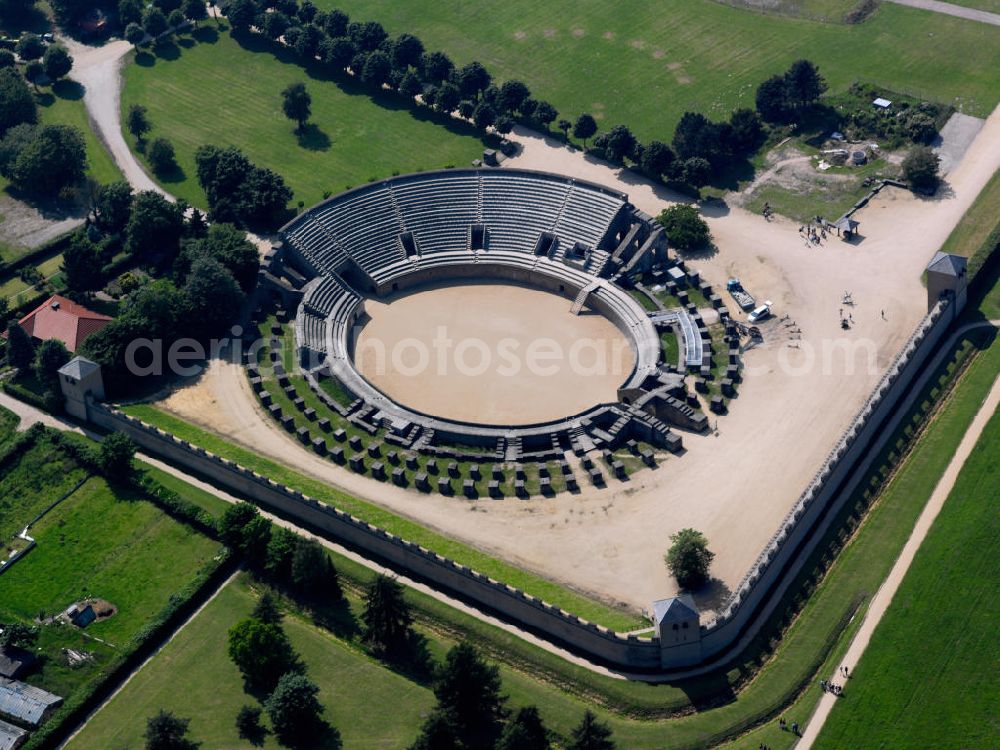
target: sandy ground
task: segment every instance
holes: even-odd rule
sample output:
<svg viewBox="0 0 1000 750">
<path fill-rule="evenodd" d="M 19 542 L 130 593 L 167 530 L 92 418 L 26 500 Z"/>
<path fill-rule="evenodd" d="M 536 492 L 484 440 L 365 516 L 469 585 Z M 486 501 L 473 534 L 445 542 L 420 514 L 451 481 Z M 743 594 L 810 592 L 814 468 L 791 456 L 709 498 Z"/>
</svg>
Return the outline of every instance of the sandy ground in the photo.
<svg viewBox="0 0 1000 750">
<path fill-rule="evenodd" d="M 795 224 L 780 219 L 769 222 L 736 208 L 716 207 L 706 213 L 719 250 L 690 262 L 717 286 L 736 274 L 758 298 L 774 301 L 776 317 L 763 325 L 764 344 L 745 354 L 746 378 L 730 414 L 717 420 L 718 431 L 705 436 L 684 435 L 686 454 L 607 489 L 551 499 L 482 501 L 472 506 L 464 500 L 419 496 L 361 478 L 310 455 L 260 413 L 241 373 L 236 366 L 215 362 L 198 387 L 182 390 L 162 403 L 165 408 L 363 497 L 546 576 L 608 600 L 643 608 L 676 590 L 661 561 L 671 533 L 689 525 L 704 530 L 717 556 L 712 568 L 717 582 L 698 597 L 704 609 L 716 607 L 747 570 L 926 311 L 926 294 L 919 278 L 927 262 L 1000 164 L 1000 109 L 994 112 L 936 199 L 918 199 L 907 192 L 888 189 L 859 214 L 863 238 L 854 245 L 832 238 L 819 247 L 805 244 Z M 627 192 L 638 207 L 655 216 L 677 196 L 632 174 L 613 169 L 529 132 L 514 134 L 524 149 L 509 165 L 558 172 L 600 182 Z M 840 330 L 840 310 L 855 321 L 850 331 Z M 843 292 L 852 291 L 856 307 L 843 307 Z"/>
<path fill-rule="evenodd" d="M 521 286 L 471 283 L 431 287 L 383 301 L 367 300 L 364 307 L 369 318 L 357 338 L 354 355 L 360 372 L 374 385 L 400 403 L 425 413 L 462 421 L 495 424 L 529 424 L 553 420 L 584 411 L 596 404 L 617 401 L 617 389 L 631 373 L 636 359 L 629 342 L 606 317 L 587 311 L 580 315 L 570 314 L 571 301 L 561 296 Z"/>
</svg>

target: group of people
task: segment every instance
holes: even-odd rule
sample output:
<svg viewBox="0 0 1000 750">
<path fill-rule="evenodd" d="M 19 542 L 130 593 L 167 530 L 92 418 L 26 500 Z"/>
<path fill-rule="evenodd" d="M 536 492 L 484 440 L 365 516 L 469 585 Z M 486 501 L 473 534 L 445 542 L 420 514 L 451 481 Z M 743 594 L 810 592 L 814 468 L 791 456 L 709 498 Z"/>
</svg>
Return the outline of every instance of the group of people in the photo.
<svg viewBox="0 0 1000 750">
<path fill-rule="evenodd" d="M 836 696 L 840 696 L 842 693 L 842 686 L 826 680 L 820 680 L 820 687 L 824 692 L 828 692 Z"/>
<path fill-rule="evenodd" d="M 807 243 L 818 244 L 827 239 L 826 224 L 822 217 L 817 217 L 815 227 L 811 221 L 805 225 L 800 226 L 799 231 L 800 235 L 804 235 Z"/>
<path fill-rule="evenodd" d="M 799 736 L 800 732 L 799 726 L 797 722 L 793 721 L 789 724 L 784 718 L 779 718 L 779 728 L 783 731 L 791 731 L 794 735 Z"/>
</svg>

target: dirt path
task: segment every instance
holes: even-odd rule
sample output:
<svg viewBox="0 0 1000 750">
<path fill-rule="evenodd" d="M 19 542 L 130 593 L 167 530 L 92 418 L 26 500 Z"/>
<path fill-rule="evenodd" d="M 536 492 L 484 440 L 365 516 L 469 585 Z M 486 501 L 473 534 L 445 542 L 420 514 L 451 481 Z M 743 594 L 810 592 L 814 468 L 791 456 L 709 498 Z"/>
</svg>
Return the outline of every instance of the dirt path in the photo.
<svg viewBox="0 0 1000 750">
<path fill-rule="evenodd" d="M 958 448 L 935 487 L 912 532 L 889 574 L 873 598 L 861 626 L 840 663 L 828 680 L 836 684 L 844 685 L 843 668 L 851 670 L 860 662 L 873 634 L 892 601 L 918 551 L 954 486 L 959 474 L 986 426 L 1000 404 L 1000 377 L 999 375 L 962 439 Z M 824 693 L 797 746 L 798 750 L 807 750 L 812 747 L 838 698 L 830 693 Z M 850 692 L 849 682 L 844 689 Z"/>
<path fill-rule="evenodd" d="M 921 9 L 983 23 L 1000 26 L 1000 14 L 990 12 L 962 6 L 937 0 L 888 0 L 888 2 Z"/>
<path fill-rule="evenodd" d="M 125 140 L 120 123 L 120 111 L 121 67 L 132 46 L 124 40 L 113 40 L 99 47 L 84 45 L 65 37 L 61 41 L 67 46 L 74 59 L 74 66 L 70 76 L 84 87 L 84 101 L 93 129 L 108 149 L 117 165 L 129 183 L 138 191 L 153 190 L 173 201 L 173 197 L 160 188 L 149 176 L 135 158 Z"/>
<path fill-rule="evenodd" d="M 1000 108 L 989 119 L 937 199 L 918 199 L 905 190 L 886 190 L 859 214 L 864 241 L 850 245 L 834 238 L 819 246 L 805 244 L 796 225 L 784 220 L 768 221 L 735 207 L 705 209 L 720 251 L 690 261 L 717 288 L 730 276 L 739 276 L 760 298 L 775 300 L 777 317 L 763 325 L 764 344 L 745 354 L 745 378 L 727 416 L 711 419 L 719 427 L 705 435 L 683 434 L 686 455 L 667 458 L 658 469 L 638 472 L 626 482 L 613 481 L 605 490 L 586 487 L 580 494 L 525 501 L 513 498 L 474 502 L 432 494 L 424 496 L 359 476 L 307 451 L 260 410 L 240 367 L 214 359 L 205 375 L 157 405 L 264 455 L 518 566 L 602 600 L 641 609 L 677 590 L 661 559 L 670 534 L 689 526 L 705 532 L 717 556 L 713 564 L 714 585 L 697 599 L 707 613 L 724 601 L 768 540 L 926 311 L 926 293 L 919 279 L 926 264 L 1000 164 Z M 592 180 L 625 191 L 639 208 L 654 216 L 679 197 L 635 175 L 615 169 L 531 132 L 519 131 L 514 136 L 524 149 L 510 164 Z M 858 306 L 843 310 L 854 317 L 854 327 L 846 333 L 839 328 L 842 291 L 851 289 Z"/>
</svg>

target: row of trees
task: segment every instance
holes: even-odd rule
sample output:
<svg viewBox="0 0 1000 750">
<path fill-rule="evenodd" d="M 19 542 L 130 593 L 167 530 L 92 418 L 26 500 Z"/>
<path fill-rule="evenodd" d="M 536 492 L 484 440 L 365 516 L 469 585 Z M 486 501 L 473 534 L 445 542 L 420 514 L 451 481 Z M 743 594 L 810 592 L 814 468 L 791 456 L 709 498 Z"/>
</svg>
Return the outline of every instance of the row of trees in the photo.
<svg viewBox="0 0 1000 750">
<path fill-rule="evenodd" d="M 156 39 L 171 30 L 177 30 L 189 22 L 194 26 L 208 17 L 206 3 L 202 0 L 157 0 L 148 6 L 138 0 L 120 0 L 118 5 L 119 21 L 124 27 L 124 37 L 130 44 L 141 46 L 147 38 Z"/>
<path fill-rule="evenodd" d="M 58 44 L 46 45 L 41 37 L 32 33 L 24 33 L 19 39 L 15 48 L 17 54 L 25 64 L 25 78 L 35 84 L 44 76 L 51 82 L 57 81 L 68 75 L 72 68 L 73 59 L 65 47 Z M 10 50 L 0 50 L 0 68 L 15 68 L 16 58 Z"/>
<path fill-rule="evenodd" d="M 231 0 L 220 5 L 236 33 L 245 33 L 255 29 L 270 39 L 281 40 L 306 64 L 320 62 L 333 70 L 348 72 L 377 91 L 388 88 L 410 98 L 420 97 L 424 104 L 444 113 L 458 112 L 481 128 L 494 127 L 499 133 L 508 133 L 518 120 L 547 128 L 558 118 L 558 112 L 550 103 L 533 98 L 527 85 L 518 79 L 497 84 L 489 71 L 477 60 L 458 68 L 443 51 L 427 51 L 422 40 L 407 32 L 392 39 L 378 22 L 355 22 L 338 9 L 323 13 L 307 0 L 300 5 L 293 0 Z"/>
<path fill-rule="evenodd" d="M 435 676 L 433 687 L 437 702 L 435 708 L 425 721 L 419 736 L 409 750 L 548 750 L 552 747 L 552 733 L 548 730 L 535 706 L 526 706 L 513 713 L 507 708 L 507 697 L 502 694 L 502 683 L 498 667 L 487 663 L 473 646 L 464 642 L 450 650 Z M 588 711 L 572 732 L 566 750 L 612 750 L 615 746 L 610 728 L 597 720 L 594 714 Z"/>
</svg>

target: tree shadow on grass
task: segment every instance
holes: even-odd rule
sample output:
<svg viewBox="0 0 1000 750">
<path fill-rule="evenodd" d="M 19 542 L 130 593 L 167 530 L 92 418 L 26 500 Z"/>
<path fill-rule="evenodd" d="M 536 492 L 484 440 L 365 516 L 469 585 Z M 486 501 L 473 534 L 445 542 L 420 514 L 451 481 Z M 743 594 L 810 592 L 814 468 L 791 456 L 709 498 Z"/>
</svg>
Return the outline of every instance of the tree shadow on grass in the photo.
<svg viewBox="0 0 1000 750">
<path fill-rule="evenodd" d="M 470 123 L 421 105 L 395 91 L 385 90 L 377 91 L 344 72 L 333 70 L 328 66 L 318 61 L 304 63 L 293 51 L 273 41 L 256 34 L 234 33 L 231 38 L 244 50 L 257 53 L 267 53 L 280 63 L 295 66 L 306 73 L 311 80 L 334 83 L 347 96 L 364 96 L 381 108 L 392 111 L 405 111 L 418 121 L 431 122 L 453 134 L 475 138 L 487 147 L 498 148 L 501 139 L 496 135 L 483 132 Z"/>
<path fill-rule="evenodd" d="M 175 162 L 170 168 L 155 173 L 156 177 L 162 182 L 168 184 L 174 184 L 183 182 L 187 177 L 182 167 Z"/>
<path fill-rule="evenodd" d="M 314 123 L 308 123 L 299 130 L 296 135 L 300 147 L 313 151 L 328 151 L 332 143 L 329 137 Z"/>
<path fill-rule="evenodd" d="M 153 51 L 157 58 L 169 61 L 174 61 L 180 58 L 181 52 L 180 48 L 174 39 L 164 37 L 157 41 L 153 47 Z"/>
<path fill-rule="evenodd" d="M 195 40 L 189 37 L 179 37 L 176 41 L 177 45 L 185 49 L 189 49 L 193 48 L 196 44 Z"/>
<path fill-rule="evenodd" d="M 81 83 L 67 79 L 59 80 L 52 84 L 51 91 L 56 97 L 62 100 L 73 101 L 79 101 L 84 97 L 85 89 Z"/>
<path fill-rule="evenodd" d="M 156 62 L 156 57 L 152 53 L 145 49 L 137 49 L 134 60 L 136 64 L 142 67 L 153 67 Z"/>
<path fill-rule="evenodd" d="M 204 25 L 191 31 L 190 37 L 201 44 L 213 44 L 219 41 L 219 32 L 214 26 Z"/>
</svg>

